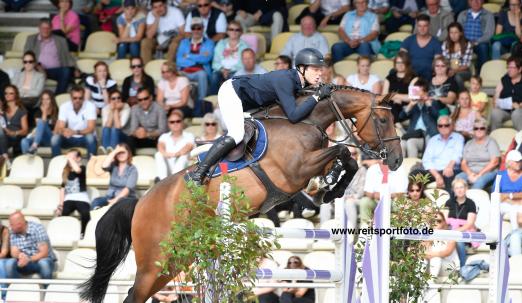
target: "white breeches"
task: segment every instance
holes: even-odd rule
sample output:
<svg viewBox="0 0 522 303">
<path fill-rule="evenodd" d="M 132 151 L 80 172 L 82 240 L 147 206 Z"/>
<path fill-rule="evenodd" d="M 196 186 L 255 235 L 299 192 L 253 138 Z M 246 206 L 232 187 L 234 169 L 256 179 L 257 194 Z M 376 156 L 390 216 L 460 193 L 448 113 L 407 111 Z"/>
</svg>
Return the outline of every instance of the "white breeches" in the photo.
<svg viewBox="0 0 522 303">
<path fill-rule="evenodd" d="M 166 159 L 160 152 L 156 152 L 154 158 L 155 156 L 156 170 L 157 175 L 161 180 L 172 174 L 174 174 L 182 170 L 187 166 L 189 162 L 188 156 L 186 155 L 178 157 L 174 157 Z"/>
<path fill-rule="evenodd" d="M 220 110 L 222 116 L 222 120 L 226 127 L 228 131 L 227 135 L 233 138 L 237 145 L 243 140 L 244 134 L 244 120 L 242 103 L 240 99 L 237 95 L 232 85 L 232 80 L 230 79 L 223 83 L 219 90 L 218 95 L 218 102 Z"/>
</svg>

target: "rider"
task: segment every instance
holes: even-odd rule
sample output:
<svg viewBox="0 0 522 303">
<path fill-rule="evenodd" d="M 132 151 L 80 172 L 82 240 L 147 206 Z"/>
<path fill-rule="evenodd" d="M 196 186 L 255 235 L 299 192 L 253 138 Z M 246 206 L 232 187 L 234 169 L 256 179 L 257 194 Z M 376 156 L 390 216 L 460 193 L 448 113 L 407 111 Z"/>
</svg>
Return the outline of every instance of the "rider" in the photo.
<svg viewBox="0 0 522 303">
<path fill-rule="evenodd" d="M 263 74 L 247 75 L 235 77 L 224 82 L 218 91 L 218 101 L 224 123 L 228 133 L 215 141 L 203 161 L 199 163 L 196 169 L 187 175 L 199 186 L 211 167 L 221 159 L 238 144 L 243 140 L 244 132 L 244 119 L 243 112 L 256 108 L 269 106 L 275 103 L 280 105 L 290 122 L 296 123 L 306 118 L 314 108 L 319 101 L 329 96 L 331 92 L 330 86 L 321 86 L 314 95 L 309 96 L 305 101 L 297 105 L 295 95 L 302 88 L 309 85 L 317 85 L 320 81 L 322 73 L 322 68 L 325 64 L 323 56 L 317 49 L 305 48 L 298 52 L 295 59 L 295 69 L 274 71 Z"/>
</svg>

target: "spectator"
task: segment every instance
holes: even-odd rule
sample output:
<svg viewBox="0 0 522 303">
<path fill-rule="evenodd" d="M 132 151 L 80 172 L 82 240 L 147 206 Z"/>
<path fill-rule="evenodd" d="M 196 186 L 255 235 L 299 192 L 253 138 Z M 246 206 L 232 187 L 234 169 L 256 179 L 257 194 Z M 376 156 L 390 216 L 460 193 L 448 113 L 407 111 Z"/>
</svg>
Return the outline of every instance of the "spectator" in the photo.
<svg viewBox="0 0 522 303">
<path fill-rule="evenodd" d="M 29 36 L 24 47 L 24 52 L 30 51 L 34 51 L 40 66 L 45 72 L 48 78 L 58 82 L 56 87 L 55 94 L 65 93 L 72 77 L 72 69 L 75 65 L 74 59 L 68 50 L 67 41 L 63 37 L 56 35 L 51 32 L 51 21 L 46 18 L 40 19 L 39 28 L 39 33 Z"/>
<path fill-rule="evenodd" d="M 148 63 L 152 58 L 154 53 L 156 53 L 157 57 L 163 57 L 163 53 L 167 51 L 166 57 L 169 61 L 176 57 L 176 52 L 178 47 L 179 41 L 183 38 L 185 22 L 182 12 L 177 8 L 173 6 L 167 5 L 167 0 L 151 0 L 152 9 L 151 9 L 146 18 L 146 36 L 141 42 L 141 50 L 140 54 L 143 59 L 144 63 Z"/>
<path fill-rule="evenodd" d="M 21 211 L 16 211 L 9 216 L 9 221 L 11 229 L 10 240 L 10 254 L 11 258 L 5 261 L 5 268 L 8 278 L 19 278 L 21 274 L 25 275 L 37 273 L 42 279 L 52 279 L 56 258 L 50 244 L 49 238 L 43 225 L 39 223 L 27 221 Z"/>
<path fill-rule="evenodd" d="M 156 147 L 157 138 L 162 134 L 166 132 L 166 114 L 164 110 L 157 102 L 153 102 L 153 97 L 150 91 L 146 87 L 138 89 L 138 104 L 134 105 L 131 110 L 131 117 L 129 126 L 126 130 L 126 133 L 129 137 L 129 144 L 134 154 L 137 147 L 145 148 L 146 147 L 152 148 Z"/>
<path fill-rule="evenodd" d="M 457 242 L 453 240 L 438 240 L 434 241 L 427 241 L 423 242 L 428 246 L 425 252 L 425 257 L 429 264 L 429 270 L 432 277 L 438 277 L 440 273 L 453 271 L 456 268 L 459 261 L 457 252 L 456 251 Z M 437 211 L 435 220 L 436 224 L 434 228 L 436 230 L 448 230 L 449 227 L 442 212 Z"/>
<path fill-rule="evenodd" d="M 461 24 L 457 22 L 453 22 L 448 26 L 449 35 L 442 45 L 442 51 L 443 55 L 450 63 L 449 76 L 454 76 L 460 90 L 464 89 L 464 82 L 470 79 L 471 75 L 470 69 L 472 57 L 473 46 L 471 42 L 467 41 L 464 35 L 464 30 Z"/>
<path fill-rule="evenodd" d="M 364 197 L 359 202 L 361 226 L 369 226 L 373 217 L 373 212 L 377 204 L 380 200 L 380 193 L 382 185 L 382 181 L 384 174 L 388 173 L 388 177 L 389 187 L 392 198 L 397 198 L 403 195 L 407 192 L 408 182 L 408 176 L 402 167 L 395 171 L 390 171 L 387 166 L 381 161 L 368 167 L 364 185 Z"/>
<path fill-rule="evenodd" d="M 461 12 L 458 16 L 457 21 L 463 26 L 466 39 L 472 43 L 474 47 L 474 51 L 477 55 L 476 70 L 475 69 L 476 74 L 480 74 L 481 67 L 489 58 L 489 42 L 493 35 L 495 26 L 494 17 L 492 13 L 482 7 L 484 0 L 467 0 L 470 8 Z"/>
<path fill-rule="evenodd" d="M 502 54 L 509 52 L 513 44 L 519 42 L 522 37 L 522 32 L 521 27 L 522 21 L 520 0 L 508 0 L 509 6 L 509 10 L 502 10 L 499 15 L 495 30 L 495 34 L 492 38 L 493 41 L 491 54 L 493 59 L 500 59 Z"/>
<path fill-rule="evenodd" d="M 23 137 L 27 135 L 29 130 L 28 123 L 27 112 L 20 99 L 17 87 L 11 84 L 4 87 L 4 99 L 1 105 L 0 124 L 0 155 L 5 161 L 5 163 L 9 163 L 8 154 L 8 149 L 13 147 L 13 154 L 15 157 L 20 154 L 21 150 L 20 144 Z"/>
<path fill-rule="evenodd" d="M 35 104 L 38 97 L 42 92 L 44 88 L 46 76 L 42 73 L 36 70 L 36 57 L 33 51 L 26 51 L 23 56 L 23 67 L 21 71 L 15 74 L 15 76 L 13 80 L 13 84 L 16 85 L 20 93 L 20 96 L 27 107 L 31 109 Z"/>
<path fill-rule="evenodd" d="M 96 4 L 94 8 L 94 13 L 97 17 L 99 25 L 101 30 L 111 32 L 116 32 L 115 28 L 116 22 L 116 17 L 123 12 L 122 0 L 96 0 Z"/>
<path fill-rule="evenodd" d="M 398 32 L 401 26 L 406 24 L 413 25 L 420 12 L 424 9 L 425 4 L 423 0 L 390 0 L 390 7 L 391 15 L 385 22 L 385 26 L 388 33 Z M 419 21 L 417 18 L 417 22 Z"/>
<path fill-rule="evenodd" d="M 390 5 L 388 0 L 369 0 L 368 3 L 368 7 L 370 11 L 374 13 L 379 17 L 379 22 L 384 21 L 384 15 L 386 15 L 389 11 Z"/>
<path fill-rule="evenodd" d="M 9 239 L 10 235 L 9 234 L 9 229 L 1 223 L 0 224 L 0 279 L 5 279 L 7 278 L 7 274 L 5 270 L 5 262 L 8 260 L 9 256 L 9 245 L 10 247 Z M 1 300 L 5 301 L 6 295 L 6 291 L 2 291 L 0 292 L 1 296 Z M 0 284 L 1 289 L 2 288 L 6 288 L 9 286 L 6 284 Z"/>
<path fill-rule="evenodd" d="M 441 54 L 441 44 L 438 40 L 431 36 L 429 32 L 430 20 L 427 15 L 422 14 L 417 17 L 417 33 L 410 36 L 403 41 L 401 45 L 401 51 L 405 51 L 409 54 L 413 68 L 417 75 L 427 80 L 431 80 L 433 71 L 432 68 L 432 62 L 435 55 Z"/>
<path fill-rule="evenodd" d="M 124 59 L 129 52 L 131 57 L 140 57 L 140 41 L 142 41 L 145 35 L 145 17 L 138 9 L 134 0 L 124 0 L 124 12 L 117 18 L 117 22 L 119 38 L 117 38 L 116 43 L 118 43 L 117 59 Z"/>
<path fill-rule="evenodd" d="M 203 120 L 203 134 L 195 139 L 195 143 L 199 145 L 209 143 L 215 140 L 221 136 L 221 134 L 217 117 L 212 113 L 208 113 L 204 115 Z"/>
<path fill-rule="evenodd" d="M 514 128 L 519 131 L 522 130 L 522 109 L 521 105 L 522 101 L 522 60 L 517 57 L 510 57 L 507 61 L 507 73 L 500 79 L 500 83 L 497 84 L 494 97 L 494 107 L 491 113 L 491 129 L 493 130 L 502 127 L 503 122 L 511 118 Z"/>
<path fill-rule="evenodd" d="M 117 89 L 117 85 L 116 81 L 112 80 L 110 76 L 108 65 L 102 61 L 98 61 L 94 66 L 94 73 L 86 78 L 85 83 L 85 101 L 92 101 L 96 107 L 99 114 L 101 109 L 109 103 L 109 93 L 112 91 Z"/>
<path fill-rule="evenodd" d="M 426 9 L 421 12 L 430 17 L 430 30 L 429 28 L 430 35 L 436 38 L 441 42 L 446 41 L 448 34 L 448 26 L 454 21 L 454 17 L 452 11 L 447 11 L 442 9 L 440 5 L 441 0 L 426 0 Z"/>
<path fill-rule="evenodd" d="M 274 69 L 277 70 L 285 70 L 292 69 L 292 60 L 289 56 L 283 55 L 281 55 L 277 57 L 275 62 L 274 63 Z"/>
<path fill-rule="evenodd" d="M 276 293 L 276 288 L 266 288 L 264 287 L 262 288 L 255 287 L 251 290 L 256 297 L 256 302 L 261 303 L 279 303 L 279 297 Z M 259 268 L 266 268 L 276 270 L 279 268 L 277 263 L 273 260 L 265 257 L 260 260 L 259 264 Z M 268 283 L 277 283 L 277 281 L 272 279 L 264 279 L 259 282 Z"/>
<path fill-rule="evenodd" d="M 448 201 L 446 201 L 445 206 L 448 210 L 448 217 L 447 221 L 453 231 L 454 230 L 465 232 L 473 232 L 477 231 L 475 224 L 477 213 L 475 202 L 466 196 L 467 189 L 468 189 L 466 180 L 461 179 L 455 179 L 452 183 L 452 187 L 453 191 Z M 466 259 L 466 247 L 467 243 L 463 242 L 457 242 L 456 246 L 461 268 L 465 265 Z"/>
<path fill-rule="evenodd" d="M 382 85 L 380 79 L 375 74 L 370 74 L 370 64 L 371 66 L 370 58 L 366 56 L 359 56 L 357 59 L 357 74 L 348 75 L 346 80 L 346 84 L 357 88 L 366 90 L 371 92 L 375 94 L 381 94 L 382 90 Z"/>
<path fill-rule="evenodd" d="M 79 211 L 81 222 L 81 235 L 84 235 L 87 224 L 90 220 L 90 200 L 87 192 L 86 177 L 86 169 L 85 165 L 82 165 L 82 156 L 80 151 L 76 149 L 72 149 L 67 152 L 66 157 L 67 161 L 62 173 L 62 187 L 60 193 L 60 200 L 55 213 L 59 216 L 70 216 L 75 211 Z"/>
<path fill-rule="evenodd" d="M 429 95 L 435 102 L 439 102 L 445 105 L 453 105 L 457 97 L 458 86 L 454 78 L 449 76 L 449 61 L 445 59 L 442 55 L 437 55 L 433 60 L 433 65 L 434 75 L 431 81 L 429 89 Z M 438 113 L 449 115 L 449 110 L 446 109 L 446 112 Z"/>
<path fill-rule="evenodd" d="M 53 93 L 46 89 L 41 95 L 39 101 L 39 106 L 36 108 L 34 116 L 36 126 L 33 132 L 25 137 L 21 142 L 21 149 L 24 154 L 28 153 L 35 154 L 39 146 L 50 146 L 54 127 L 58 119 L 58 107 Z"/>
<path fill-rule="evenodd" d="M 10 80 L 9 75 L 2 70 L 0 69 L 0 100 L 3 100 L 4 98 L 4 89 L 9 83 L 10 85 Z"/>
<path fill-rule="evenodd" d="M 160 106 L 162 106 L 166 113 L 173 109 L 178 109 L 182 111 L 185 116 L 192 116 L 192 109 L 189 105 L 190 94 L 191 88 L 189 80 L 185 77 L 179 75 L 174 64 L 165 62 L 161 67 L 162 79 L 158 82 L 157 97 L 157 101 Z"/>
<path fill-rule="evenodd" d="M 243 51 L 241 57 L 243 68 L 236 72 L 235 76 L 249 75 L 256 74 L 263 74 L 268 72 L 263 68 L 260 65 L 256 64 L 255 53 L 252 49 L 248 48 L 244 50 Z"/>
<path fill-rule="evenodd" d="M 96 17 L 93 13 L 94 1 L 90 0 L 73 0 L 72 10 L 76 12 L 79 17 L 80 23 L 84 28 L 81 32 L 81 36 L 82 46 L 83 47 L 87 37 L 93 32 L 97 30 L 98 26 L 97 22 Z"/>
<path fill-rule="evenodd" d="M 66 102 L 60 106 L 58 117 L 51 141 L 52 156 L 54 157 L 61 154 L 61 148 L 77 147 L 81 146 L 87 148 L 89 156 L 96 154 L 96 140 L 95 136 L 96 120 L 96 109 L 93 103 L 85 100 L 84 95 L 85 92 L 83 87 L 76 86 L 71 89 L 71 101 Z"/>
<path fill-rule="evenodd" d="M 24 9 L 26 5 L 30 3 L 33 0 L 2 0 L 4 3 L 5 4 L 4 9 L 7 12 L 19 12 L 23 10 L 21 9 Z"/>
<path fill-rule="evenodd" d="M 369 56 L 378 53 L 380 47 L 380 43 L 378 39 L 379 31 L 379 22 L 377 16 L 368 10 L 368 0 L 354 0 L 355 10 L 349 12 L 345 14 L 341 22 L 338 30 L 339 36 L 342 41 L 335 43 L 332 47 L 332 58 L 334 63 L 343 60 L 343 58 L 354 53 Z"/>
<path fill-rule="evenodd" d="M 410 58 L 407 52 L 400 52 L 393 58 L 393 63 L 394 67 L 390 71 L 388 75 L 384 80 L 382 94 L 395 93 L 392 98 L 392 112 L 395 122 L 399 122 L 399 115 L 405 105 L 407 105 L 410 99 L 408 94 L 410 85 L 411 87 L 417 80 L 415 74 L 412 69 L 411 65 Z"/>
<path fill-rule="evenodd" d="M 506 169 L 501 171 L 497 174 L 501 176 L 499 191 L 501 194 L 501 199 L 500 208 L 502 213 L 508 213 L 511 222 L 512 229 L 516 229 L 520 227 L 522 223 L 522 213 L 520 207 L 522 200 L 522 154 L 517 150 L 511 150 L 506 157 Z"/>
<path fill-rule="evenodd" d="M 482 78 L 479 76 L 472 76 L 470 79 L 470 95 L 472 103 L 472 108 L 477 112 L 483 117 L 486 117 L 487 113 L 487 107 L 489 100 L 489 98 L 485 92 L 481 91 L 482 85 Z"/>
<path fill-rule="evenodd" d="M 286 1 L 282 0 L 264 1 L 250 1 L 236 0 L 234 3 L 234 8 L 236 11 L 236 15 L 235 20 L 239 22 L 243 28 L 243 32 L 247 32 L 248 28 L 257 24 L 271 27 L 271 40 L 287 27 L 286 20 L 287 11 L 286 6 Z"/>
<path fill-rule="evenodd" d="M 400 112 L 398 121 L 403 121 L 409 119 L 409 125 L 406 133 L 402 138 L 401 144 L 403 152 L 406 157 L 412 157 L 416 158 L 424 149 L 426 145 L 425 142 L 431 137 L 435 136 L 438 132 L 436 128 L 439 109 L 439 104 L 432 101 L 428 96 L 428 86 L 425 80 L 420 77 L 412 86 L 412 93 L 415 92 L 415 94 L 409 96 L 409 102 L 407 106 L 403 107 L 402 111 Z"/>
<path fill-rule="evenodd" d="M 143 60 L 139 57 L 132 57 L 130 60 L 130 67 L 133 75 L 130 75 L 124 79 L 122 87 L 122 95 L 123 101 L 127 103 L 131 106 L 137 104 L 137 93 L 140 88 L 145 87 L 154 94 L 155 90 L 155 86 L 154 79 L 146 73 L 145 74 Z"/>
<path fill-rule="evenodd" d="M 321 77 L 322 77 L 322 83 L 331 83 L 337 85 L 345 85 L 346 83 L 346 79 L 342 76 L 336 73 L 333 66 L 333 62 L 329 59 L 325 59 L 325 65 L 321 68 L 323 69 Z"/>
<path fill-rule="evenodd" d="M 227 33 L 228 37 L 223 39 L 218 42 L 214 50 L 212 65 L 213 72 L 210 79 L 210 84 L 209 95 L 217 95 L 220 85 L 226 80 L 230 79 L 234 74 L 234 73 L 242 68 L 241 55 L 242 51 L 249 47 L 240 37 L 242 33 L 242 28 L 238 21 L 232 21 L 228 24 Z"/>
<path fill-rule="evenodd" d="M 337 0 L 333 1 L 325 0 L 315 0 L 309 6 L 304 9 L 301 13 L 295 20 L 295 24 L 300 24 L 302 20 L 305 16 L 310 16 L 315 20 L 315 24 L 319 24 L 319 27 L 322 28 L 329 24 L 339 24 L 341 21 L 343 15 L 350 9 L 350 5 L 349 0 Z"/>
<path fill-rule="evenodd" d="M 285 44 L 285 47 L 280 54 L 288 56 L 293 59 L 299 51 L 305 48 L 313 48 L 319 50 L 324 57 L 329 51 L 328 40 L 320 33 L 316 31 L 316 25 L 312 16 L 306 16 L 301 19 L 300 23 L 300 27 L 301 31 L 292 35 Z"/>
<path fill-rule="evenodd" d="M 409 180 L 407 191 L 408 189 L 407 197 L 415 204 L 416 204 L 422 199 L 426 198 L 425 194 L 424 193 L 425 187 L 423 183 L 421 182 L 416 182 L 411 179 Z M 408 173 L 410 172 L 405 172 Z"/>
<path fill-rule="evenodd" d="M 225 14 L 221 10 L 211 7 L 210 0 L 197 0 L 197 8 L 192 10 L 187 16 L 185 24 L 185 33 L 192 33 L 192 25 L 197 24 L 192 21 L 198 17 L 202 26 L 201 30 L 204 37 L 211 40 L 215 43 L 224 38 L 226 33 L 227 26 L 227 22 Z"/>
<path fill-rule="evenodd" d="M 521 152 L 522 154 L 522 131 L 518 131 L 514 136 L 506 150 L 505 154 L 502 156 L 500 166 L 500 170 L 502 170 L 506 169 L 506 162 L 505 164 L 507 154 L 512 150 L 517 150 Z"/>
<path fill-rule="evenodd" d="M 214 42 L 211 40 L 203 36 L 202 32 L 203 28 L 203 19 L 196 17 L 191 20 L 191 38 L 186 38 L 181 41 L 177 53 L 176 64 L 179 70 L 183 71 L 189 80 L 198 82 L 198 100 L 203 100 L 207 94 L 208 86 L 208 79 L 212 72 L 211 67 L 211 63 L 214 50 Z M 203 2 L 207 0 L 199 0 Z"/>
<path fill-rule="evenodd" d="M 74 52 L 80 51 L 79 50 L 81 39 L 80 20 L 78 14 L 72 9 L 73 1 L 71 0 L 58 0 L 58 14 L 52 18 L 52 25 L 53 33 L 61 36 L 65 38 L 67 42 L 69 51 Z"/>
<path fill-rule="evenodd" d="M 283 288 L 279 301 L 281 303 L 315 303 L 315 290 L 312 288 Z M 287 264 L 286 269 L 310 269 L 305 267 L 300 257 L 294 255 L 289 258 Z M 298 279 L 297 283 L 309 283 L 312 281 L 299 281 Z"/>
<path fill-rule="evenodd" d="M 471 106 L 471 98 L 468 90 L 464 90 L 459 93 L 458 102 L 457 106 L 452 115 L 452 120 L 455 121 L 455 131 L 460 133 L 467 140 L 472 138 L 473 134 L 474 123 L 480 116 Z"/>
<path fill-rule="evenodd" d="M 496 176 L 499 163 L 500 151 L 499 147 L 496 141 L 487 135 L 487 121 L 483 118 L 478 118 L 473 125 L 473 139 L 467 142 L 464 147 L 463 156 L 461 167 L 462 172 L 455 177 L 458 179 L 462 179 L 467 181 L 471 184 L 473 189 L 484 189 L 493 182 Z"/>
<path fill-rule="evenodd" d="M 129 104 L 123 102 L 121 91 L 116 90 L 109 93 L 109 104 L 102 109 L 102 126 L 103 124 L 101 143 L 102 154 L 106 154 L 114 149 L 117 145 L 126 141 L 127 140 L 126 136 L 123 132 L 123 130 L 127 125 L 130 115 L 130 108 Z"/>
<path fill-rule="evenodd" d="M 437 121 L 437 126 L 439 133 L 431 138 L 429 140 L 425 151 L 422 160 L 423 167 L 429 172 L 434 179 L 437 185 L 437 188 L 443 188 L 450 193 L 451 189 L 451 183 L 455 175 L 459 173 L 459 168 L 463 152 L 464 138 L 458 133 L 453 131 L 452 119 L 448 116 L 440 116 Z"/>
<path fill-rule="evenodd" d="M 119 143 L 116 147 L 104 160 L 102 164 L 102 169 L 110 173 L 110 178 L 109 187 L 105 196 L 98 197 L 92 201 L 91 209 L 96 209 L 108 205 L 112 206 L 124 198 L 129 198 L 136 199 L 136 191 L 135 193 L 138 177 L 138 170 L 132 163 L 132 155 L 130 147 L 124 143 Z"/>
<path fill-rule="evenodd" d="M 168 118 L 167 116 L 169 132 L 163 134 L 159 137 L 157 146 L 158 152 L 155 153 L 155 158 L 157 175 L 157 179 L 161 180 L 172 174 L 175 174 L 188 166 L 189 154 L 194 146 L 194 137 L 191 133 L 183 131 L 184 126 L 183 121 L 184 115 L 180 110 L 174 109 L 169 111 Z"/>
</svg>

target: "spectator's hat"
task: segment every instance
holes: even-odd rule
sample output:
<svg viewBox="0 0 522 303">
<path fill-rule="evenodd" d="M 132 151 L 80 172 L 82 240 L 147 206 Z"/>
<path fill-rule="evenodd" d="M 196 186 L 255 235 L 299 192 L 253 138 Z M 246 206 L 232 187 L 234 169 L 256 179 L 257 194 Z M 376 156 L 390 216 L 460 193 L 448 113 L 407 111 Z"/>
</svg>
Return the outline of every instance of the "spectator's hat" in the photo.
<svg viewBox="0 0 522 303">
<path fill-rule="evenodd" d="M 516 161 L 514 162 L 522 161 L 522 154 L 517 150 L 511 150 L 507 155 L 506 159 L 506 163 L 508 161 Z"/>
<path fill-rule="evenodd" d="M 193 17 L 191 22 L 191 26 L 196 25 L 203 25 L 203 21 L 202 18 L 198 17 Z"/>
<path fill-rule="evenodd" d="M 136 1 L 134 0 L 125 0 L 123 6 L 126 7 L 136 7 Z"/>
</svg>

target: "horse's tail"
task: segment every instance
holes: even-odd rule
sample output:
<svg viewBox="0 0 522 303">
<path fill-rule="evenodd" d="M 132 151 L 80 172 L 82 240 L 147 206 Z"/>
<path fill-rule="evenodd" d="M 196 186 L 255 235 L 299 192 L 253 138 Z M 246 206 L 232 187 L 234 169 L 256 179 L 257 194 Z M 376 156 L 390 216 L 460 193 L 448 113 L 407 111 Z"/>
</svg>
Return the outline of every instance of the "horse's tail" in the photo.
<svg viewBox="0 0 522 303">
<path fill-rule="evenodd" d="M 102 217 L 97 224 L 95 233 L 97 258 L 94 274 L 85 282 L 80 287 L 80 295 L 82 299 L 88 302 L 97 303 L 102 303 L 107 290 L 110 278 L 120 263 L 124 261 L 130 249 L 132 240 L 131 237 L 131 222 L 135 208 L 137 203 L 137 199 L 129 199 L 121 200 L 110 208 Z"/>
</svg>

